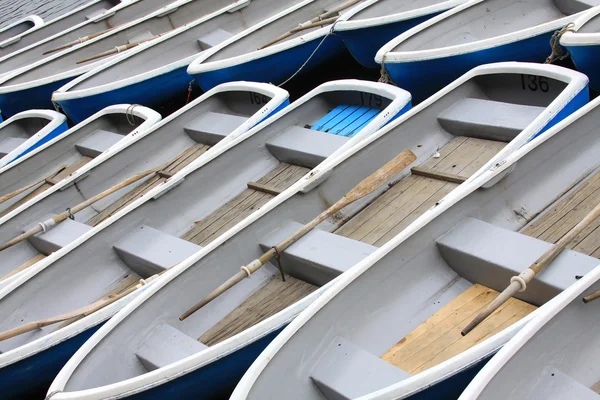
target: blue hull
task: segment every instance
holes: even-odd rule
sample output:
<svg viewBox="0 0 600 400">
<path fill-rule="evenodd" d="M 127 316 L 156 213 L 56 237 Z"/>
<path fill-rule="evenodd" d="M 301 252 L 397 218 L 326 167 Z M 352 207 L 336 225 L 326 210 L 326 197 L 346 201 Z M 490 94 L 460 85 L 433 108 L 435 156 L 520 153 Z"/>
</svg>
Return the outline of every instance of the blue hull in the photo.
<svg viewBox="0 0 600 400">
<path fill-rule="evenodd" d="M 385 67 L 393 81 L 400 87 L 411 92 L 414 101 L 420 102 L 444 87 L 471 69 L 480 65 L 490 63 L 508 61 L 535 62 L 543 62 L 551 52 L 549 41 L 553 32 L 545 32 L 545 33 L 526 39 L 487 49 L 452 56 L 414 62 L 398 63 L 389 61 L 385 63 Z"/>
<path fill-rule="evenodd" d="M 552 119 L 550 119 L 546 125 L 542 127 L 542 129 L 529 140 L 531 140 L 549 129 L 589 102 L 590 99 L 589 88 L 590 87 L 586 86 L 565 105 Z"/>
<path fill-rule="evenodd" d="M 239 80 L 259 82 L 269 82 L 275 84 L 280 84 L 293 75 L 306 61 L 321 42 L 322 36 L 296 47 L 264 57 L 226 68 L 206 72 L 194 75 L 196 82 L 205 92 L 222 83 Z M 345 51 L 345 47 L 342 40 L 334 35 L 330 35 L 303 68 L 301 72 L 306 72 L 313 68 Z"/>
<path fill-rule="evenodd" d="M 101 324 L 97 326 L 39 353 L 15 363 L 0 369 L 0 396 L 3 400 L 12 399 L 21 399 L 34 398 L 43 399 L 50 385 L 60 370 L 79 348 L 100 326 Z"/>
<path fill-rule="evenodd" d="M 69 129 L 67 122 L 65 121 L 51 132 L 43 138 L 34 144 L 12 160 L 9 162 L 12 162 L 21 157 L 25 155 L 39 147 L 45 143 L 51 140 Z"/>
<path fill-rule="evenodd" d="M 8 118 L 20 112 L 32 109 L 48 109 L 55 110 L 51 100 L 52 93 L 67 83 L 73 78 L 67 78 L 69 79 L 62 80 L 48 84 L 24 90 L 1 94 L 0 95 L 0 109 L 5 118 Z"/>
<path fill-rule="evenodd" d="M 440 11 L 435 13 L 429 14 L 406 20 L 372 27 L 342 31 L 336 31 L 336 35 L 340 36 L 343 40 L 347 48 L 354 58 L 362 65 L 368 68 L 380 68 L 380 66 L 374 59 L 377 52 L 381 47 L 394 38 L 415 26 L 441 13 Z"/>
<path fill-rule="evenodd" d="M 598 62 L 600 59 L 600 46 L 566 46 L 577 69 L 577 70 L 587 75 L 590 80 L 590 84 L 591 88 L 597 91 L 600 91 L 600 69 L 598 69 Z"/>
<path fill-rule="evenodd" d="M 163 74 L 126 86 L 113 90 L 79 98 L 57 101 L 60 107 L 73 122 L 78 123 L 104 108 L 110 105 L 117 104 L 138 104 L 153 108 L 157 107 L 174 99 L 178 99 L 185 100 L 189 84 L 193 78 L 186 73 L 187 65 L 164 74 Z"/>
</svg>

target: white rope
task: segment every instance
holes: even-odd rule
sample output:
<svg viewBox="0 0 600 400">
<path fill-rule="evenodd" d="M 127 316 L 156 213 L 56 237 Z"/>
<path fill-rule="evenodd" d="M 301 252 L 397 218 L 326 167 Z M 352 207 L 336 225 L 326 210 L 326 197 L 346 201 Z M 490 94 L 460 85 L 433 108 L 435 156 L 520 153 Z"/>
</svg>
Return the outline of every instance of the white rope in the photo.
<svg viewBox="0 0 600 400">
<path fill-rule="evenodd" d="M 380 76 L 378 80 L 378 82 L 392 85 L 397 86 L 392 80 L 389 74 L 385 68 L 385 57 L 387 53 L 383 55 L 381 63 Z"/>
<path fill-rule="evenodd" d="M 140 104 L 132 104 L 127 107 L 125 114 L 127 121 L 131 126 L 135 126 L 136 124 L 135 117 L 133 113 L 134 108 Z"/>
<path fill-rule="evenodd" d="M 513 276 L 510 281 L 511 283 L 516 282 L 520 283 L 521 287 L 518 292 L 522 292 L 526 290 L 527 286 L 527 282 L 530 282 L 533 278 L 535 276 L 535 272 L 529 268 L 528 268 L 517 276 Z"/>
</svg>

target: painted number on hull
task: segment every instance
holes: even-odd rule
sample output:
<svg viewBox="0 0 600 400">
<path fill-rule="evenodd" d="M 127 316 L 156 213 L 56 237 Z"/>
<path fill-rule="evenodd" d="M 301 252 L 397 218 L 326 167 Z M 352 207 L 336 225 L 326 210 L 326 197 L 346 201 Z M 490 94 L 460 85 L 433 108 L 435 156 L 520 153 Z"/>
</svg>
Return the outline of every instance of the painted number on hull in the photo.
<svg viewBox="0 0 600 400">
<path fill-rule="evenodd" d="M 250 94 L 249 92 L 250 100 L 251 104 L 261 105 L 262 104 L 266 104 L 269 102 L 269 98 L 265 95 L 261 95 L 257 93 L 251 92 Z"/>
<path fill-rule="evenodd" d="M 539 76 L 531 75 L 527 75 L 521 74 L 521 82 L 522 90 L 536 91 L 540 90 L 543 92 L 549 92 L 549 85 L 548 78 Z"/>
<path fill-rule="evenodd" d="M 382 105 L 382 96 L 378 95 L 375 95 L 371 93 L 368 94 L 364 93 L 360 93 L 361 103 L 362 106 L 375 107 L 381 107 Z"/>
</svg>

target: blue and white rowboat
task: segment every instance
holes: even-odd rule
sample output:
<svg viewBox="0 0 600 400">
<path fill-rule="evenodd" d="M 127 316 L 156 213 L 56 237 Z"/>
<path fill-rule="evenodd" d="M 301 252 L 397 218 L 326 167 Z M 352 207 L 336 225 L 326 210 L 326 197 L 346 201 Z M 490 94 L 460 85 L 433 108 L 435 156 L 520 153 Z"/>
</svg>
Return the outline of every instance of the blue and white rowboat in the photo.
<svg viewBox="0 0 600 400">
<path fill-rule="evenodd" d="M 378 0 L 367 0 L 347 11 L 335 22 L 334 33 L 342 38 L 346 46 L 355 59 L 364 66 L 370 68 L 379 68 L 379 64 L 375 62 L 375 54 L 383 45 L 409 29 L 440 13 L 465 2 L 467 0 L 436 0 L 422 1 L 417 3 L 412 1 Z"/>
<path fill-rule="evenodd" d="M 551 55 L 550 39 L 553 33 L 576 19 L 582 11 L 597 4 L 597 0 L 588 1 L 566 0 L 557 1 L 541 0 L 508 3 L 504 0 L 473 0 L 454 8 L 428 20 L 400 35 L 386 44 L 377 52 L 376 61 L 383 66 L 394 82 L 412 93 L 416 101 L 420 101 L 438 90 L 449 82 L 475 66 L 488 63 L 504 61 L 518 61 L 541 62 Z"/>
<path fill-rule="evenodd" d="M 0 168 L 25 155 L 33 151 L 47 142 L 50 141 L 68 129 L 66 118 L 64 115 L 54 111 L 46 110 L 29 110 L 20 113 L 4 121 L 0 125 Z"/>
<path fill-rule="evenodd" d="M 504 155 L 526 142 L 542 130 L 572 98 L 575 93 L 585 89 L 585 76 L 572 71 L 565 71 L 575 78 L 567 90 L 559 81 L 551 80 L 558 90 L 544 99 L 547 107 L 530 108 L 516 99 L 532 98 L 530 93 L 524 95 L 518 87 L 521 72 L 557 76 L 565 69 L 557 67 L 507 63 L 503 65 L 481 67 L 471 72 L 426 102 L 403 114 L 373 134 L 329 158 L 289 188 L 168 272 L 97 331 L 63 369 L 49 390 L 53 400 L 77 399 L 124 398 L 146 399 L 173 397 L 209 398 L 227 393 L 256 356 L 297 314 L 322 293 L 324 289 L 316 289 L 371 252 L 373 247 L 332 233 L 351 217 L 366 209 L 363 202 L 320 226 L 308 243 L 291 258 L 292 247 L 281 258 L 284 271 L 292 275 L 286 283 L 281 283 L 280 273 L 274 265 L 268 265 L 183 322 L 178 317 L 193 304 L 239 270 L 239 266 L 261 254 L 271 241 L 265 239 L 285 225 L 287 231 L 298 226 L 291 221 L 307 222 L 348 190 L 357 182 L 408 146 L 421 157 L 428 153 L 435 157 L 439 144 L 450 137 L 438 123 L 440 114 L 461 103 L 482 105 L 476 118 L 487 114 L 488 122 L 499 117 L 499 107 L 504 107 L 503 115 L 510 117 L 530 110 L 522 131 L 513 125 L 511 135 L 503 138 L 515 142 L 505 147 Z M 285 133 L 281 124 L 299 120 L 295 115 L 308 107 L 320 107 L 327 93 L 290 111 L 285 110 L 253 135 L 255 139 L 272 129 Z M 303 146 L 301 155 L 289 146 L 302 140 L 301 135 L 287 142 L 281 136 L 270 148 L 286 149 L 287 159 L 297 162 L 317 152 L 317 147 Z M 474 159 L 482 166 L 491 153 L 474 151 L 471 159 L 459 161 L 468 165 Z M 397 209 L 393 214 L 414 217 L 428 208 L 426 204 L 418 209 Z M 501 104 L 509 92 L 513 92 L 514 108 Z M 326 256 L 331 249 L 342 256 L 336 263 Z M 382 188 L 384 199 L 392 199 L 391 193 Z M 123 218 L 132 222 L 137 209 Z M 423 188 L 423 201 L 432 193 Z M 253 151 L 250 144 L 236 150 Z M 297 128 L 304 123 L 301 118 L 294 131 L 307 132 Z M 108 348 L 115 357 L 104 357 Z M 110 371 L 105 374 L 89 374 L 93 371 Z M 279 392 L 273 398 L 287 398 Z M 294 268 L 295 262 L 302 263 L 302 268 Z M 326 262 L 314 264 L 315 257 Z M 398 194 L 407 186 L 397 186 Z M 311 288 L 316 291 L 313 296 L 307 295 Z M 114 237 L 107 231 L 99 235 Z M 480 126 L 473 126 L 474 131 L 480 132 Z M 312 273 L 303 276 L 302 269 Z M 363 201 L 371 203 L 374 196 Z M 256 161 L 246 163 L 255 166 Z"/>
<path fill-rule="evenodd" d="M 596 91 L 600 91 L 600 72 L 598 65 L 600 58 L 600 6 L 591 9 L 576 19 L 568 29 L 561 37 L 560 44 L 567 49 L 574 63 L 578 70 L 586 74 L 590 80 L 590 87 Z"/>
<path fill-rule="evenodd" d="M 42 18 L 36 15 L 29 15 L 5 26 L 0 29 L 0 48 L 6 47 L 19 40 L 20 37 L 29 33 L 43 26 L 44 22 Z"/>
</svg>

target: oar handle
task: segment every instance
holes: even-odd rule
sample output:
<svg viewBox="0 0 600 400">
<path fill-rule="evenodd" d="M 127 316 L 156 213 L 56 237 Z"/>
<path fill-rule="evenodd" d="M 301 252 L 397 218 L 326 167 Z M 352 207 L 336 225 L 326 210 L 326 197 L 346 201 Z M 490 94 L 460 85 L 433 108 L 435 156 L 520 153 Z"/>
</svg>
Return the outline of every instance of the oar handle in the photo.
<svg viewBox="0 0 600 400">
<path fill-rule="evenodd" d="M 582 298 L 584 303 L 588 303 L 598 299 L 599 297 L 600 299 L 600 290 L 597 291 Z"/>
</svg>

